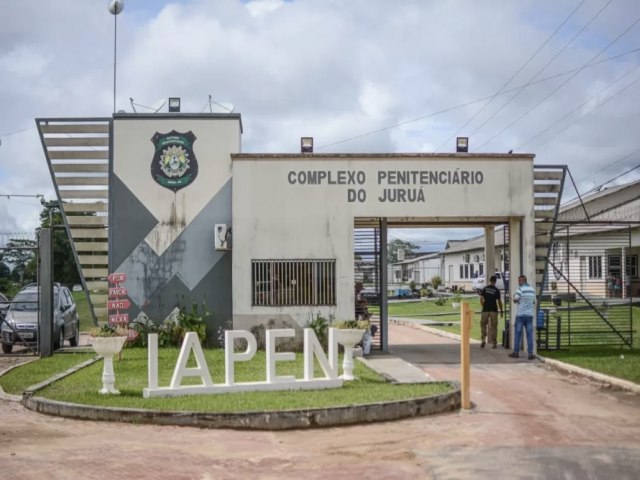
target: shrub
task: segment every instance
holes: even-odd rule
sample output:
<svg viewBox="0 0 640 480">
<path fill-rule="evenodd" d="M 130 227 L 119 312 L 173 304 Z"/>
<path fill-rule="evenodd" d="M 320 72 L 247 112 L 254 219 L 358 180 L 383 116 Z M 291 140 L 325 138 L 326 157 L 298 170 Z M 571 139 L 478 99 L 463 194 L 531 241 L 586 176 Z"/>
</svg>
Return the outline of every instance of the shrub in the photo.
<svg viewBox="0 0 640 480">
<path fill-rule="evenodd" d="M 367 320 L 358 320 L 353 319 L 349 320 L 341 320 L 334 323 L 329 326 L 339 329 L 368 329 L 370 326 L 370 322 Z"/>
<path fill-rule="evenodd" d="M 409 287 L 413 292 L 416 288 L 416 283 L 413 279 L 409 284 Z"/>
<path fill-rule="evenodd" d="M 441 284 L 442 286 L 442 280 L 440 276 L 438 275 L 436 275 L 431 278 L 431 283 L 434 289 L 437 289 Z"/>
<path fill-rule="evenodd" d="M 448 302 L 448 298 L 446 297 L 441 296 L 435 299 L 434 303 L 439 306 L 443 306 L 447 304 Z"/>
<path fill-rule="evenodd" d="M 307 327 L 313 330 L 320 343 L 325 350 L 327 349 L 328 341 L 328 334 L 329 322 L 323 317 L 318 312 L 315 318 L 307 322 Z"/>
<path fill-rule="evenodd" d="M 125 327 L 117 327 L 105 324 L 100 327 L 97 327 L 90 330 L 90 337 L 105 337 L 128 336 L 128 329 Z"/>
<path fill-rule="evenodd" d="M 275 328 L 275 319 L 269 319 L 266 325 L 262 323 L 254 326 L 249 329 L 256 339 L 257 349 L 260 350 L 265 350 L 266 346 L 266 331 Z M 302 351 L 302 343 L 294 337 L 290 337 L 281 340 L 276 343 L 276 351 Z M 291 325 L 286 321 L 282 321 L 282 327 L 277 328 L 291 328 Z"/>
<path fill-rule="evenodd" d="M 177 311 L 172 312 L 159 327 L 144 314 L 129 325 L 137 334 L 137 338 L 127 343 L 131 346 L 142 347 L 147 347 L 147 335 L 151 333 L 158 333 L 158 347 L 180 347 L 187 332 L 196 332 L 201 343 L 206 340 L 206 324 L 205 320 L 211 316 L 210 310 L 209 312 L 204 302 L 200 308 L 197 303 L 193 301 L 191 308 L 183 307 L 179 307 Z"/>
</svg>

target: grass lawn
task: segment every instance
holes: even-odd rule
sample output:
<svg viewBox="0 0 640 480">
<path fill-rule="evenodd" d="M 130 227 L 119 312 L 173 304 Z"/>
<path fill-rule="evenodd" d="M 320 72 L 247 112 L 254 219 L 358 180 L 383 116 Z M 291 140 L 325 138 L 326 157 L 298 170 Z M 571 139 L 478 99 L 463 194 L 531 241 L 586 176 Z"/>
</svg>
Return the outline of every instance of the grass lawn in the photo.
<svg viewBox="0 0 640 480">
<path fill-rule="evenodd" d="M 453 309 L 450 302 L 441 306 L 436 304 L 433 298 L 425 301 L 389 303 L 389 316 L 406 317 L 414 319 L 426 319 L 447 322 L 460 322 L 460 309 Z M 473 312 L 470 335 L 472 339 L 480 340 L 480 315 L 481 307 L 478 295 L 463 297 L 463 301 L 469 304 Z M 432 327 L 457 334 L 461 333 L 459 324 L 449 326 L 443 325 L 435 325 Z M 504 318 L 498 318 L 498 343 L 501 343 L 502 330 L 504 329 Z M 379 314 L 379 306 L 372 306 L 368 308 L 375 314 Z"/>
<path fill-rule="evenodd" d="M 95 353 L 57 353 L 50 357 L 45 357 L 22 366 L 15 368 L 6 374 L 0 377 L 0 385 L 5 392 L 12 394 L 21 394 L 26 388 L 39 383 L 51 377 L 85 361 L 96 356 Z"/>
<path fill-rule="evenodd" d="M 38 392 L 38 396 L 42 396 L 50 399 L 92 405 L 156 409 L 163 410 L 181 410 L 211 412 L 228 412 L 282 410 L 305 408 L 315 408 L 407 399 L 443 393 L 451 390 L 450 385 L 443 383 L 393 385 L 387 382 L 375 372 L 356 361 L 354 373 L 359 379 L 345 384 L 344 388 L 312 391 L 257 392 L 202 395 L 161 399 L 143 399 L 141 390 L 147 386 L 147 349 L 132 348 L 123 350 L 123 360 L 114 362 L 116 386 L 121 392 L 121 396 L 105 396 L 98 393 L 101 386 L 102 362 L 98 362 L 67 377 Z M 258 352 L 252 361 L 236 363 L 236 382 L 251 381 L 262 381 L 266 379 L 265 352 Z M 159 349 L 159 386 L 168 386 L 179 353 L 179 349 Z M 224 379 L 224 351 L 220 349 L 204 350 L 214 383 L 222 383 Z M 28 385 L 39 382 L 40 360 L 16 369 L 0 379 L 1 385 L 17 383 L 16 377 L 27 371 L 35 380 Z M 296 362 L 278 362 L 277 375 L 295 375 L 298 379 L 303 377 L 302 354 L 296 354 Z M 184 384 L 193 383 L 199 383 L 198 379 L 185 379 Z M 321 370 L 316 364 L 316 376 L 322 376 Z M 61 366 L 54 373 L 65 370 L 69 365 Z M 20 393 L 21 389 L 14 387 L 13 393 Z M 78 357 L 77 364 L 86 359 Z"/>
<path fill-rule="evenodd" d="M 410 316 L 416 318 L 426 318 L 430 315 L 437 314 L 441 315 L 446 314 L 446 320 L 459 320 L 459 309 L 453 309 L 450 299 L 445 305 L 436 305 L 434 297 L 427 300 L 408 301 L 389 303 L 389 316 Z M 480 311 L 480 305 L 479 298 L 476 294 L 472 296 L 463 297 L 463 301 L 468 303 L 474 311 Z M 379 314 L 379 306 L 373 305 L 369 307 L 370 312 L 377 315 Z"/>
<path fill-rule="evenodd" d="M 77 310 L 80 320 L 80 330 L 83 332 L 89 331 L 94 326 L 91 314 L 89 305 L 84 291 L 73 291 L 72 295 L 75 301 Z"/>
<path fill-rule="evenodd" d="M 567 350 L 539 352 L 544 356 L 555 359 L 605 374 L 631 381 L 640 384 L 640 307 L 633 307 L 633 348 L 614 346 L 574 346 Z"/>
</svg>

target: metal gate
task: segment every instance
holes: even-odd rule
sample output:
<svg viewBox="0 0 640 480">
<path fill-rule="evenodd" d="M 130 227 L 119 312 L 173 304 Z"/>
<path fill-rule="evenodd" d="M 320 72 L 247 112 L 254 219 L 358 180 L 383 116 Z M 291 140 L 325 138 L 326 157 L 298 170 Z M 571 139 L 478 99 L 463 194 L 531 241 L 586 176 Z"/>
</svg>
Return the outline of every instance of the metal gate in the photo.
<svg viewBox="0 0 640 480">
<path fill-rule="evenodd" d="M 548 263 L 549 272 L 540 306 L 538 340 L 538 349 L 556 349 L 582 345 L 625 345 L 631 347 L 633 343 L 633 308 L 640 300 L 640 284 L 638 260 L 640 256 L 640 247 L 632 247 L 631 237 L 633 227 L 637 230 L 638 224 L 608 222 L 604 223 L 557 223 Z"/>
<path fill-rule="evenodd" d="M 355 282 L 362 282 L 364 288 L 363 295 L 367 300 L 368 304 L 373 305 L 379 305 L 382 297 L 381 293 L 381 269 L 382 265 L 381 258 L 381 246 L 380 229 L 374 227 L 356 228 L 354 230 L 354 263 L 355 267 L 354 276 Z M 372 340 L 372 348 L 381 349 L 382 344 L 381 340 L 382 336 L 380 321 L 380 316 L 371 317 L 371 324 L 377 329 L 377 333 Z"/>
<path fill-rule="evenodd" d="M 16 281 L 11 281 L 11 274 L 2 285 L 11 289 L 0 293 L 0 335 L 2 343 L 2 355 L 38 355 L 39 326 L 41 322 L 40 316 L 41 310 L 40 306 L 39 271 L 39 237 L 31 233 L 0 233 L 0 254 L 2 261 L 7 268 L 11 265 L 13 271 L 20 270 L 20 278 Z M 31 265 L 35 265 L 34 279 L 26 270 Z M 32 316 L 35 321 L 30 322 Z"/>
</svg>

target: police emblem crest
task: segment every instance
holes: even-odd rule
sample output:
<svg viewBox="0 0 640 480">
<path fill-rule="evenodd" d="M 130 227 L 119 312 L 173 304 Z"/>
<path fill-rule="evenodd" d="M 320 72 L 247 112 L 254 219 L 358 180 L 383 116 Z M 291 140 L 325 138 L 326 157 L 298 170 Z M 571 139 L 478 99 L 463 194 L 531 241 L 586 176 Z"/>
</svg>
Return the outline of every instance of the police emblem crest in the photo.
<svg viewBox="0 0 640 480">
<path fill-rule="evenodd" d="M 197 176 L 198 170 L 198 166 L 196 157 L 193 151 L 193 144 L 196 139 L 195 135 L 191 132 L 181 133 L 174 130 L 166 134 L 155 133 L 151 140 L 155 147 L 155 151 L 151 166 L 151 175 L 158 184 L 175 192 L 191 184 Z"/>
</svg>

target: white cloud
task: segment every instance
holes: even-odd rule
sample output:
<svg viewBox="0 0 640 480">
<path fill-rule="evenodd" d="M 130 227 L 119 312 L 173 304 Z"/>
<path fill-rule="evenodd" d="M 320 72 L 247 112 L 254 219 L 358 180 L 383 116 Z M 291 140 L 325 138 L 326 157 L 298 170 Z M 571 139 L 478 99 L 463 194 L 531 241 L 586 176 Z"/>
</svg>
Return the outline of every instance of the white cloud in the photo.
<svg viewBox="0 0 640 480">
<path fill-rule="evenodd" d="M 210 93 L 217 102 L 232 102 L 243 116 L 243 150 L 249 152 L 297 152 L 300 136 L 313 135 L 322 152 L 431 152 L 444 143 L 442 151 L 454 151 L 454 140 L 448 140 L 485 102 L 452 108 L 494 94 L 518 70 L 575 6 L 575 1 L 541 2 L 465 1 L 443 2 L 367 0 L 285 1 L 192 0 L 158 2 L 130 0 L 118 20 L 118 73 L 117 108 L 129 109 L 129 97 L 146 106 L 169 96 L 181 96 L 184 111 L 201 112 Z M 113 17 L 106 11 L 106 3 L 81 0 L 59 0 L 55 2 L 0 0 L 3 16 L 0 91 L 3 113 L 0 119 L 0 135 L 34 125 L 34 117 L 61 116 L 108 116 L 112 113 Z M 572 122 L 573 117 L 523 147 L 541 163 L 567 163 L 584 185 L 601 182 L 637 164 L 640 154 L 615 162 L 639 147 L 635 134 L 639 126 L 640 85 L 635 85 L 548 141 L 542 143 Z M 591 97 L 638 62 L 637 53 L 585 69 L 549 99 L 481 149 L 502 152 L 515 148 Z M 17 192 L 54 194 L 36 129 L 0 138 L 0 194 Z M 572 45 L 539 75 L 539 79 L 582 66 L 640 16 L 640 4 L 632 0 L 614 1 Z M 479 128 L 511 95 L 497 97 L 459 135 L 471 135 L 471 151 L 516 120 L 565 80 L 566 76 L 527 87 L 499 114 Z M 603 5 L 589 1 L 510 84 L 511 88 L 527 82 Z M 0 229 L 31 228 L 38 222 L 37 207 L 8 208 L 0 195 Z M 637 25 L 599 59 L 633 49 L 640 29 Z M 597 108 L 603 96 L 587 105 Z"/>
<path fill-rule="evenodd" d="M 275 11 L 284 6 L 285 2 L 278 0 L 254 0 L 247 3 L 247 8 L 253 17 L 258 17 L 266 15 L 271 12 Z"/>
</svg>

